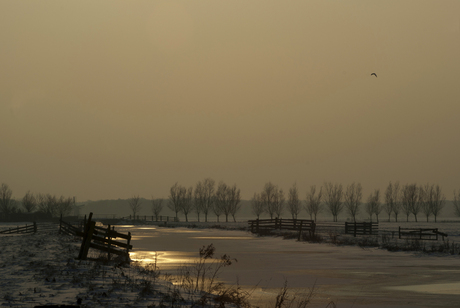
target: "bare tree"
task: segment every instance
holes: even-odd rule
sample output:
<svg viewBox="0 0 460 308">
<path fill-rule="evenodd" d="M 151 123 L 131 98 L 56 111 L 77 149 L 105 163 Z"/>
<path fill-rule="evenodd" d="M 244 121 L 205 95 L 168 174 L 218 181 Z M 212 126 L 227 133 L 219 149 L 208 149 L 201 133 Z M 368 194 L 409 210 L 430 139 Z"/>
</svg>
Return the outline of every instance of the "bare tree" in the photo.
<svg viewBox="0 0 460 308">
<path fill-rule="evenodd" d="M 311 220 L 313 220 L 313 215 L 316 223 L 318 213 L 321 212 L 322 208 L 321 202 L 322 198 L 322 186 L 320 189 L 317 195 L 316 194 L 316 186 L 314 185 L 310 187 L 310 192 L 307 193 L 306 200 L 306 204 L 305 208 L 309 215 Z"/>
<path fill-rule="evenodd" d="M 63 196 L 61 196 L 57 201 L 56 212 L 57 216 L 67 216 L 72 211 L 73 203 L 73 198 L 71 197 L 66 198 Z"/>
<path fill-rule="evenodd" d="M 418 197 L 418 201 L 420 205 L 422 211 L 426 217 L 426 221 L 428 222 L 429 221 L 429 217 L 432 213 L 430 200 L 431 188 L 432 190 L 431 185 L 427 184 L 424 186 L 420 186 L 418 189 L 418 193 L 419 193 Z"/>
<path fill-rule="evenodd" d="M 369 216 L 370 221 L 372 222 L 372 218 L 374 213 L 374 193 L 372 193 L 368 196 L 367 201 L 367 202 L 365 206 L 365 210 L 366 212 Z"/>
<path fill-rule="evenodd" d="M 379 189 L 375 189 L 374 192 L 374 199 L 373 206 L 374 214 L 376 215 L 377 223 L 379 222 L 379 216 L 383 209 L 383 208 L 380 201 L 380 191 Z"/>
<path fill-rule="evenodd" d="M 223 214 L 226 216 L 226 221 L 228 221 L 228 216 L 230 212 L 228 205 L 228 201 L 227 186 L 224 182 L 220 182 L 217 189 L 215 194 L 214 201 L 213 211 L 217 218 L 218 223 L 219 221 L 219 216 Z"/>
<path fill-rule="evenodd" d="M 206 202 L 206 197 L 204 189 L 204 187 L 201 181 L 200 181 L 196 184 L 194 192 L 194 209 L 197 215 L 198 223 L 200 220 L 200 214 L 204 206 L 205 200 Z"/>
<path fill-rule="evenodd" d="M 233 184 L 235 185 L 231 187 L 227 187 L 227 191 L 230 207 L 230 214 L 231 214 L 234 221 L 235 223 L 236 221 L 236 214 L 241 208 L 241 206 L 240 201 L 241 203 L 240 189 L 237 188 L 236 184 Z"/>
<path fill-rule="evenodd" d="M 266 183 L 262 192 L 260 196 L 261 196 L 261 200 L 263 204 L 265 209 L 268 213 L 271 219 L 273 219 L 275 212 L 274 201 L 275 203 L 275 194 L 276 196 L 278 190 L 277 186 L 276 186 L 270 182 Z"/>
<path fill-rule="evenodd" d="M 388 221 L 392 220 L 391 219 L 391 214 L 394 213 L 396 221 L 397 221 L 397 217 L 399 213 L 399 202 L 398 204 L 400 193 L 400 189 L 399 182 L 397 182 L 393 184 L 390 182 L 385 192 L 385 203 L 384 207 L 385 211 L 388 215 Z"/>
<path fill-rule="evenodd" d="M 133 197 L 129 199 L 128 204 L 130 208 L 133 213 L 133 219 L 136 219 L 136 214 L 138 214 L 141 209 L 141 203 L 139 195 L 137 196 L 133 196 Z"/>
<path fill-rule="evenodd" d="M 260 194 L 254 193 L 254 195 L 252 199 L 251 200 L 251 206 L 252 214 L 256 215 L 257 217 L 257 219 L 259 219 L 261 214 L 265 211 L 263 203 L 261 199 Z"/>
<path fill-rule="evenodd" d="M 420 209 L 417 200 L 418 202 L 418 198 L 417 185 L 415 184 L 407 184 L 403 187 L 402 192 L 402 202 L 401 202 L 403 213 L 406 214 L 406 221 L 408 221 L 410 213 L 414 213 L 415 218 L 417 222 L 416 214 L 417 215 Z"/>
<path fill-rule="evenodd" d="M 34 211 L 37 206 L 37 201 L 34 195 L 29 190 L 24 196 L 22 200 L 22 204 L 26 212 L 30 213 Z"/>
<path fill-rule="evenodd" d="M 460 217 L 460 191 L 459 189 L 458 194 L 456 190 L 454 190 L 454 197 L 453 201 L 455 214 L 457 217 Z"/>
<path fill-rule="evenodd" d="M 354 222 L 356 222 L 356 217 L 360 210 L 360 206 L 362 197 L 362 187 L 360 183 L 353 183 L 350 185 L 348 185 L 344 196 L 344 203 L 347 210 L 349 214 L 353 219 Z"/>
<path fill-rule="evenodd" d="M 163 199 L 154 199 L 152 195 L 152 212 L 155 217 L 155 220 L 158 221 L 159 219 L 159 217 L 163 209 Z"/>
<path fill-rule="evenodd" d="M 12 201 L 12 191 L 7 184 L 3 183 L 2 184 L 0 188 L 0 213 L 7 215 L 11 214 L 14 210 L 14 204 Z"/>
<path fill-rule="evenodd" d="M 276 218 L 281 218 L 283 211 L 284 211 L 285 201 L 284 193 L 282 189 L 278 189 L 275 194 L 274 199 L 273 205 L 275 216 L 276 214 Z"/>
<path fill-rule="evenodd" d="M 47 198 L 45 194 L 39 193 L 38 193 L 36 197 L 37 204 L 38 208 L 38 211 L 45 213 L 47 213 Z"/>
<path fill-rule="evenodd" d="M 334 223 L 338 221 L 338 215 L 340 214 L 343 209 L 343 205 L 342 201 L 343 195 L 343 188 L 341 184 L 336 184 L 334 186 L 331 182 L 327 182 L 324 184 L 325 190 L 324 200 L 327 206 L 329 211 L 333 216 Z"/>
<path fill-rule="evenodd" d="M 224 182 L 220 182 L 217 189 L 216 194 L 216 206 L 219 210 L 220 208 L 221 213 L 225 215 L 226 222 L 228 222 L 228 215 L 230 215 L 230 210 L 231 212 L 230 205 L 228 191 L 228 186 Z"/>
<path fill-rule="evenodd" d="M 181 196 L 182 200 L 181 205 L 181 210 L 184 214 L 186 219 L 186 222 L 188 222 L 188 215 L 193 208 L 193 198 L 192 200 L 193 192 L 193 187 L 188 187 L 190 188 L 186 189 L 185 188 L 181 190 Z"/>
<path fill-rule="evenodd" d="M 299 199 L 298 192 L 298 190 L 295 183 L 289 190 L 288 204 L 288 208 L 291 215 L 293 219 L 297 219 L 298 216 L 301 210 L 301 203 Z"/>
<path fill-rule="evenodd" d="M 380 191 L 379 189 L 375 189 L 373 193 L 370 194 L 367 200 L 366 209 L 366 213 L 369 215 L 371 222 L 373 214 L 377 215 L 376 216 L 377 222 L 379 222 L 379 221 L 378 217 L 381 212 L 383 208 L 380 203 Z"/>
<path fill-rule="evenodd" d="M 44 195 L 43 194 L 39 194 L 37 199 L 38 203 L 39 211 L 47 214 L 54 217 L 56 216 L 58 211 L 57 209 L 58 205 L 58 201 L 55 195 L 48 194 Z"/>
<path fill-rule="evenodd" d="M 429 200 L 432 213 L 433 214 L 435 218 L 435 222 L 437 221 L 437 217 L 444 207 L 446 199 L 444 194 L 443 194 L 441 189 L 439 185 L 434 186 L 434 185 L 431 187 Z"/>
<path fill-rule="evenodd" d="M 169 201 L 167 205 L 169 209 L 170 209 L 175 213 L 176 220 L 178 217 L 178 213 L 181 211 L 183 199 L 182 197 L 187 192 L 183 191 L 187 189 L 184 189 L 186 188 L 181 186 L 176 182 L 170 189 Z"/>
<path fill-rule="evenodd" d="M 204 215 L 205 215 L 205 222 L 207 222 L 207 218 L 209 213 L 213 208 L 213 203 L 215 199 L 214 196 L 215 186 L 215 182 L 214 180 L 210 178 L 206 178 L 203 182 L 202 187 L 203 187 L 204 195 L 204 202 L 202 206 L 202 210 Z"/>
</svg>

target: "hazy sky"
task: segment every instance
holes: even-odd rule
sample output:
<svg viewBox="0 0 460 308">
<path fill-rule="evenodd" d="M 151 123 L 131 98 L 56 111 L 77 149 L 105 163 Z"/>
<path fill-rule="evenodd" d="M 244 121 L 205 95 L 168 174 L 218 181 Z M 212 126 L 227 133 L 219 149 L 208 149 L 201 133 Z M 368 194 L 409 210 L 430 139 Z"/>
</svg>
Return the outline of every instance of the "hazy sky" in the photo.
<svg viewBox="0 0 460 308">
<path fill-rule="evenodd" d="M 144 197 L 167 197 L 173 183 L 190 186 L 207 177 L 239 186 L 245 199 L 262 190 L 264 183 L 271 181 L 286 190 L 296 181 L 302 200 L 310 184 L 322 185 L 326 181 L 347 185 L 355 181 L 362 183 L 365 197 L 375 188 L 385 188 L 389 181 L 441 184 L 449 200 L 454 189 L 460 189 L 460 1 L 391 0 L 383 1 L 231 0 L 141 1 L 29 1 L 1 0 L 0 8 L 0 181 L 9 185 L 18 200 L 28 191 L 78 197 L 76 201 L 125 198 L 137 195 Z"/>
</svg>

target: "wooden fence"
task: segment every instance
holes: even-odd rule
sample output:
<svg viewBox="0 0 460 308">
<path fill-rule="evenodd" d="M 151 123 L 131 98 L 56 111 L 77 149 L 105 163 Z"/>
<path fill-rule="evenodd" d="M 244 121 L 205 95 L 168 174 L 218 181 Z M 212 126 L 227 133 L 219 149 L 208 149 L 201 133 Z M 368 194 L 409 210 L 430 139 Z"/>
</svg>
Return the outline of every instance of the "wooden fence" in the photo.
<svg viewBox="0 0 460 308">
<path fill-rule="evenodd" d="M 5 230 L 0 231 L 0 234 L 19 234 L 36 233 L 37 231 L 37 226 L 36 222 L 32 222 L 34 223 L 29 225 L 27 224 L 24 226 L 19 226 L 14 228 L 10 228 Z"/>
<path fill-rule="evenodd" d="M 277 218 L 273 219 L 263 219 L 249 220 L 248 223 L 250 229 L 252 233 L 258 233 L 269 230 L 289 230 L 298 231 L 298 240 L 300 240 L 302 232 L 309 232 L 310 237 L 314 237 L 316 224 L 313 220 L 295 219 L 282 219 Z"/>
<path fill-rule="evenodd" d="M 179 222 L 179 220 L 177 217 L 163 216 L 157 216 L 159 217 L 154 216 L 140 215 L 132 216 L 134 215 L 130 215 L 127 217 L 125 217 L 125 219 L 134 220 L 152 221 L 159 222 Z"/>
<path fill-rule="evenodd" d="M 64 222 L 61 217 L 60 224 L 60 232 L 71 235 L 83 237 L 78 259 L 83 260 L 87 259 L 89 248 L 92 248 L 107 253 L 108 260 L 110 260 L 112 255 L 121 255 L 126 257 L 126 260 L 129 260 L 129 252 L 132 248 L 131 241 L 131 233 L 125 234 L 120 233 L 114 230 L 114 228 L 109 225 L 105 227 L 96 226 L 96 222 L 92 220 L 92 214 L 91 212 L 88 218 L 81 226 L 75 226 L 69 223 Z"/>
<path fill-rule="evenodd" d="M 443 238 L 449 236 L 445 233 L 441 232 L 438 231 L 438 228 L 403 228 L 399 227 L 399 239 L 409 239 L 430 240 L 438 240 L 438 235 L 441 235 L 443 240 L 445 239 Z"/>
<path fill-rule="evenodd" d="M 376 222 L 345 222 L 345 234 L 351 234 L 355 237 L 358 235 L 378 235 L 378 223 Z"/>
<path fill-rule="evenodd" d="M 76 226 L 67 222 L 63 221 L 61 216 L 60 220 L 59 221 L 59 233 L 63 233 L 64 234 L 78 236 L 83 237 L 84 226 L 84 222 L 79 224 Z"/>
</svg>

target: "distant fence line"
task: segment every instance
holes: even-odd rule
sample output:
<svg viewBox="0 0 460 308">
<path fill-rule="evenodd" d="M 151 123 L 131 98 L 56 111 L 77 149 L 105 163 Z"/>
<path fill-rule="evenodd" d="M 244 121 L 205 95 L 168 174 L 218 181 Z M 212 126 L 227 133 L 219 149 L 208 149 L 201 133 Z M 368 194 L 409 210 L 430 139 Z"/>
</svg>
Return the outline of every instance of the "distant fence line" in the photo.
<svg viewBox="0 0 460 308">
<path fill-rule="evenodd" d="M 378 235 L 378 223 L 376 222 L 345 222 L 345 234 L 351 234 L 355 237 L 358 235 Z"/>
<path fill-rule="evenodd" d="M 295 219 L 286 219 L 277 218 L 273 219 L 263 219 L 249 220 L 248 222 L 249 228 L 252 233 L 260 233 L 265 231 L 278 230 L 285 230 L 298 231 L 298 240 L 302 239 L 301 238 L 302 232 L 309 232 L 310 237 L 314 237 L 316 225 L 313 220 Z"/>
<path fill-rule="evenodd" d="M 164 222 L 179 222 L 179 220 L 177 217 L 165 216 L 157 216 L 159 217 L 154 216 L 140 215 L 132 216 L 134 215 L 130 215 L 128 216 L 123 218 L 123 219 L 136 220 L 145 221 Z"/>
<path fill-rule="evenodd" d="M 24 226 L 20 226 L 12 228 L 9 228 L 5 230 L 0 231 L 0 234 L 21 234 L 36 233 L 37 231 L 37 226 L 36 222 L 31 223 L 33 224 L 27 224 Z"/>
<path fill-rule="evenodd" d="M 438 240 L 438 235 L 442 236 L 442 240 L 444 240 L 444 236 L 445 237 L 449 236 L 446 233 L 440 232 L 439 233 L 438 228 L 403 228 L 399 227 L 399 233 L 398 231 L 399 239 L 409 239 L 430 240 Z"/>
</svg>

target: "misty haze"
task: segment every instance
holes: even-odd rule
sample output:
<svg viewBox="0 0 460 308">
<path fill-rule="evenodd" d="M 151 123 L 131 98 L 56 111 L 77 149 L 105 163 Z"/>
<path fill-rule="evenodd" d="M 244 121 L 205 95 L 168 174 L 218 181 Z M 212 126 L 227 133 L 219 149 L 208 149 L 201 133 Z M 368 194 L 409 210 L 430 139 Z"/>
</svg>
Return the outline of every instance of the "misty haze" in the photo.
<svg viewBox="0 0 460 308">
<path fill-rule="evenodd" d="M 0 304 L 7 307 L 160 307 L 242 307 L 246 308 L 371 307 L 456 307 L 460 299 L 460 172 L 458 139 L 460 106 L 460 2 L 454 0 L 350 1 L 196 1 L 24 1 L 4 0 L 0 2 L 0 246 Z"/>
</svg>

